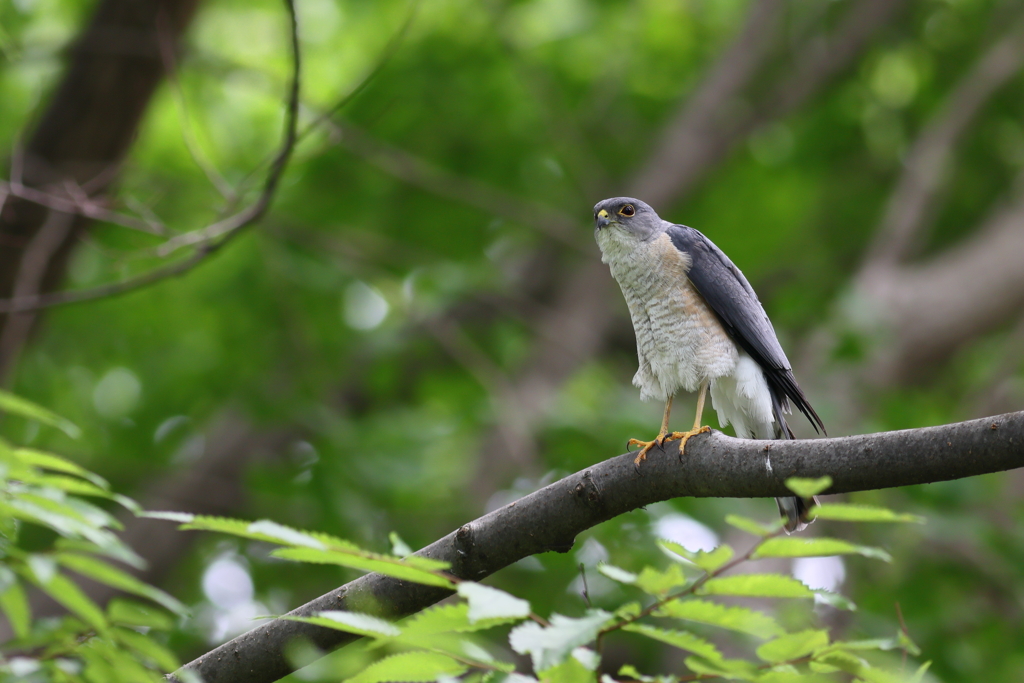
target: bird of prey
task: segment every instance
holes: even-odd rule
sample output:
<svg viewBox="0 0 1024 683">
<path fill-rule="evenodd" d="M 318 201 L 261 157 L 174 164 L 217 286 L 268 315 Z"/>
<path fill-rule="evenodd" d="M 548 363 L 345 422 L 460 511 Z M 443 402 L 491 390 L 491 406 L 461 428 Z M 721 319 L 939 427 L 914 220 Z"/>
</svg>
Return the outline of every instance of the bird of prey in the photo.
<svg viewBox="0 0 1024 683">
<path fill-rule="evenodd" d="M 744 275 L 717 246 L 696 229 L 664 221 L 648 204 L 633 198 L 620 197 L 603 200 L 594 207 L 595 235 L 604 261 L 620 286 L 628 306 L 636 336 L 639 368 L 632 381 L 641 391 L 641 400 L 658 399 L 665 402 L 664 418 L 658 436 L 650 442 L 631 438 L 628 444 L 641 446 L 635 462 L 638 467 L 653 446 L 678 439 L 680 456 L 689 437 L 711 429 L 700 425 L 706 392 L 710 388 L 712 403 L 722 427 L 732 423 L 739 438 L 770 439 L 795 439 L 784 417 L 793 403 L 807 417 L 816 431 L 825 427 L 797 383 L 788 360 L 763 307 Z M 694 427 L 688 432 L 667 432 L 673 397 L 680 389 L 699 392 Z M 813 501 L 789 498 L 776 499 L 788 532 L 806 527 L 806 511 Z"/>
</svg>

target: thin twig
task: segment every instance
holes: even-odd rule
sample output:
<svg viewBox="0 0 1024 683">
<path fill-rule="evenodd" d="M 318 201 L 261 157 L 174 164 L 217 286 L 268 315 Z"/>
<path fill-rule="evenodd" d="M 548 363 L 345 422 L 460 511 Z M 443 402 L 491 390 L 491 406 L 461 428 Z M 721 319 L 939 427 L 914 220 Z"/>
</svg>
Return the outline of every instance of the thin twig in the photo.
<svg viewBox="0 0 1024 683">
<path fill-rule="evenodd" d="M 293 0 L 284 0 L 290 20 L 290 44 L 293 62 L 292 74 L 287 103 L 283 140 L 267 175 L 260 195 L 252 205 L 228 218 L 196 232 L 206 235 L 205 240 L 193 240 L 185 243 L 202 242 L 191 256 L 180 261 L 160 267 L 127 280 L 94 288 L 20 297 L 0 301 L 0 313 L 7 313 L 37 310 L 54 306 L 108 297 L 139 289 L 171 277 L 186 273 L 204 261 L 264 215 L 269 207 L 296 144 L 298 113 L 301 85 L 301 55 L 298 32 L 298 22 Z"/>
<path fill-rule="evenodd" d="M 230 204 L 237 200 L 237 192 L 206 156 L 198 143 L 193 131 L 184 90 L 180 80 L 174 46 L 167 24 L 166 10 L 162 7 L 157 16 L 157 39 L 160 55 L 178 113 L 183 140 L 190 156 L 220 195 Z"/>
<path fill-rule="evenodd" d="M 56 195 L 13 181 L 9 182 L 0 181 L 0 192 L 59 212 L 82 216 L 151 234 L 161 236 L 167 233 L 164 225 L 146 218 L 140 218 L 109 210 L 88 196 L 82 187 L 71 182 L 65 183 L 66 197 Z"/>
</svg>

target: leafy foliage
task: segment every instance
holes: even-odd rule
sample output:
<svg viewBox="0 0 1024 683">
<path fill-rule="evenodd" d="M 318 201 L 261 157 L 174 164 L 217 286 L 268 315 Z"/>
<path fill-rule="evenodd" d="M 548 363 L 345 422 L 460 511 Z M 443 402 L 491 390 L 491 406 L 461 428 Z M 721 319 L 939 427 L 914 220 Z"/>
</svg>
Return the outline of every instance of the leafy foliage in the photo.
<svg viewBox="0 0 1024 683">
<path fill-rule="evenodd" d="M 138 556 L 113 533 L 121 526 L 111 514 L 82 496 L 119 502 L 131 510 L 138 508 L 131 501 L 112 492 L 106 481 L 56 454 L 16 447 L 0 439 L 0 606 L 16 637 L 3 645 L 0 661 L 0 680 L 63 681 L 104 681 L 134 683 L 163 681 L 161 673 L 175 670 L 179 665 L 177 658 L 160 640 L 158 633 L 175 625 L 169 614 L 144 603 L 117 598 L 102 610 L 72 579 L 69 572 L 144 598 L 179 616 L 186 613 L 185 607 L 170 595 L 139 580 L 110 563 L 111 558 L 136 567 L 142 565 Z M 0 410 L 60 428 L 69 435 L 78 434 L 77 427 L 47 410 L 16 397 L 0 393 Z M 31 585 L 67 609 L 71 615 L 57 620 L 32 619 L 27 590 Z M 50 542 L 30 548 L 23 540 L 29 532 L 50 531 Z"/>
<path fill-rule="evenodd" d="M 676 542 L 660 541 L 661 546 L 679 560 L 664 570 L 648 566 L 635 573 L 605 563 L 599 566 L 600 574 L 646 595 L 647 605 L 631 601 L 612 611 L 590 608 L 577 617 L 554 613 L 547 618 L 534 614 L 528 602 L 496 588 L 457 578 L 417 556 L 376 556 L 349 543 L 290 529 L 272 534 L 255 532 L 268 523 L 250 524 L 236 520 L 190 519 L 182 528 L 206 528 L 247 538 L 259 537 L 287 547 L 272 552 L 275 556 L 310 562 L 332 562 L 369 569 L 340 559 L 334 545 L 353 557 L 377 557 L 376 571 L 394 577 L 436 586 L 441 579 L 454 589 L 459 602 L 433 607 L 396 624 L 369 614 L 329 611 L 310 617 L 287 618 L 363 636 L 372 642 L 371 649 L 390 652 L 345 680 L 354 681 L 431 681 L 473 673 L 487 679 L 494 674 L 514 672 L 516 664 L 493 655 L 476 642 L 481 633 L 512 625 L 506 640 L 512 651 L 530 657 L 535 678 L 516 674 L 515 681 L 593 681 L 599 675 L 604 683 L 620 680 L 682 681 L 712 678 L 761 682 L 835 680 L 826 674 L 842 672 L 867 683 L 910 680 L 870 662 L 864 653 L 898 648 L 909 654 L 921 653 L 902 630 L 894 639 L 852 641 L 832 640 L 828 629 L 812 623 L 794 630 L 763 610 L 711 601 L 705 597 L 815 598 L 821 595 L 793 577 L 775 573 L 729 573 L 742 564 L 764 558 L 851 554 L 889 561 L 888 554 L 876 548 L 856 546 L 837 539 L 784 537 L 780 528 L 765 534 L 761 525 L 747 521 L 757 540 L 742 555 L 726 544 L 709 551 L 692 552 Z M 690 676 L 671 673 L 645 677 L 630 664 L 618 672 L 619 679 L 601 670 L 603 646 L 619 633 L 628 633 L 682 650 Z M 714 629 L 703 632 L 709 626 L 760 639 L 750 659 L 729 658 L 714 644 Z M 813 496 L 831 482 L 790 482 L 794 491 Z M 853 609 L 852 603 L 833 598 L 828 605 Z M 899 515 L 877 511 L 878 518 L 889 522 Z"/>
</svg>

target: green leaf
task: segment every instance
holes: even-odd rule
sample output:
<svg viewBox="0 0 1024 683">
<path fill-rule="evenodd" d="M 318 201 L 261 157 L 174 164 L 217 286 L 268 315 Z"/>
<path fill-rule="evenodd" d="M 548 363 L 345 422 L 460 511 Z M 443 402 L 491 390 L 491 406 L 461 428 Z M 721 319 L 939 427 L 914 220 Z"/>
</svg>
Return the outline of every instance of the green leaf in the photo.
<svg viewBox="0 0 1024 683">
<path fill-rule="evenodd" d="M 31 629 L 31 616 L 29 604 L 23 587 L 14 579 L 8 584 L 6 589 L 0 595 L 0 606 L 7 618 L 16 637 L 21 638 L 27 637 Z M 5 572 L 11 571 L 4 567 Z"/>
<path fill-rule="evenodd" d="M 302 531 L 267 520 L 250 521 L 221 517 L 184 515 L 180 513 L 148 513 L 146 516 L 183 522 L 181 530 L 198 530 L 209 531 L 282 545 L 323 549 L 329 548 L 365 552 L 353 543 L 325 534 Z"/>
<path fill-rule="evenodd" d="M 58 573 L 47 576 L 38 577 L 36 570 L 24 573 L 26 577 L 57 602 L 84 621 L 90 626 L 102 633 L 107 631 L 107 623 L 105 615 L 93 601 L 72 581 L 67 577 Z"/>
<path fill-rule="evenodd" d="M 529 616 L 531 609 L 529 602 L 492 587 L 468 581 L 464 581 L 458 584 L 457 593 L 467 600 L 469 605 L 468 618 L 471 623 L 487 619 L 524 618 Z"/>
<path fill-rule="evenodd" d="M 111 600 L 107 607 L 107 618 L 110 623 L 149 628 L 159 630 L 171 630 L 175 624 L 175 620 L 161 609 L 124 598 L 118 597 Z"/>
<path fill-rule="evenodd" d="M 370 615 L 360 613 L 343 611 L 324 611 L 313 617 L 283 616 L 282 619 L 311 624 L 359 635 L 377 638 L 389 638 L 401 635 L 401 630 L 392 623 Z"/>
<path fill-rule="evenodd" d="M 468 671 L 468 666 L 446 655 L 431 652 L 415 651 L 391 656 L 374 663 L 355 676 L 347 679 L 346 683 L 404 683 L 431 682 L 437 680 L 439 676 L 456 677 Z"/>
<path fill-rule="evenodd" d="M 308 548 L 282 548 L 271 552 L 272 556 L 296 561 L 323 564 L 334 564 L 369 572 L 376 572 L 389 576 L 422 584 L 454 589 L 454 584 L 447 578 L 407 564 L 400 559 L 377 555 L 363 551 L 358 553 L 332 550 L 325 551 Z"/>
<path fill-rule="evenodd" d="M 594 667 L 589 666 L 591 658 L 586 653 L 594 653 L 584 648 L 577 648 L 572 655 L 559 664 L 547 669 L 537 672 L 541 683 L 594 683 L 595 678 Z"/>
<path fill-rule="evenodd" d="M 637 623 L 623 625 L 622 630 L 641 634 L 647 637 L 693 653 L 705 659 L 712 660 L 720 660 L 724 657 L 713 644 L 689 632 L 685 631 L 664 629 Z"/>
<path fill-rule="evenodd" d="M 766 525 L 749 518 L 733 514 L 729 514 L 725 518 L 726 523 L 738 529 L 754 535 L 765 537 L 777 532 L 781 528 L 783 523 L 781 519 L 773 525 Z"/>
<path fill-rule="evenodd" d="M 535 670 L 540 671 L 553 667 L 565 660 L 573 649 L 589 644 L 595 640 L 599 631 L 614 618 L 612 614 L 599 610 L 591 610 L 584 617 L 577 619 L 556 614 L 552 615 L 549 626 L 544 627 L 534 622 L 526 622 L 512 629 L 509 635 L 509 643 L 513 650 L 520 654 L 530 654 Z"/>
<path fill-rule="evenodd" d="M 677 543 L 661 539 L 657 542 L 662 548 L 691 562 L 707 572 L 712 573 L 730 561 L 734 555 L 732 547 L 722 544 L 710 552 L 704 551 L 692 552 Z"/>
<path fill-rule="evenodd" d="M 829 475 L 815 479 L 810 478 L 792 477 L 788 478 L 785 482 L 786 486 L 798 496 L 805 498 L 810 498 L 825 491 L 831 486 L 833 481 Z"/>
<path fill-rule="evenodd" d="M 643 675 L 632 664 L 623 664 L 618 671 L 618 676 L 625 678 L 647 682 L 648 681 L 654 681 L 653 677 Z"/>
<path fill-rule="evenodd" d="M 889 554 L 879 548 L 857 545 L 839 539 L 819 537 L 815 538 L 793 537 L 767 539 L 758 546 L 752 556 L 755 560 L 766 557 L 796 557 L 829 556 L 848 554 L 857 554 L 889 562 L 892 558 Z"/>
<path fill-rule="evenodd" d="M 634 601 L 619 606 L 616 610 L 615 615 L 621 619 L 633 619 L 639 616 L 642 610 L 641 603 Z"/>
<path fill-rule="evenodd" d="M 13 462 L 17 462 L 27 466 L 75 475 L 87 480 L 104 489 L 109 489 L 109 484 L 104 479 L 67 459 L 51 453 L 28 448 L 9 449 L 0 449 L 0 459 Z"/>
<path fill-rule="evenodd" d="M 58 428 L 71 438 L 76 439 L 81 436 L 81 430 L 72 422 L 38 405 L 6 391 L 0 389 L 0 410 L 49 425 Z"/>
<path fill-rule="evenodd" d="M 702 595 L 724 595 L 754 597 L 793 598 L 814 598 L 814 592 L 804 584 L 792 577 L 775 574 L 746 574 L 735 576 L 712 578 L 698 588 L 696 593 Z"/>
<path fill-rule="evenodd" d="M 908 683 L 919 683 L 923 680 L 926 673 L 930 667 L 932 662 L 929 660 L 922 664 L 915 672 Z"/>
<path fill-rule="evenodd" d="M 175 655 L 169 650 L 157 642 L 152 638 L 130 629 L 122 628 L 114 628 L 113 633 L 115 639 L 151 662 L 163 672 L 172 672 L 180 667 L 180 663 Z"/>
<path fill-rule="evenodd" d="M 744 607 L 732 606 L 728 607 L 704 600 L 671 600 L 653 613 L 657 616 L 676 618 L 716 626 L 764 638 L 781 635 L 786 631 L 770 616 Z"/>
<path fill-rule="evenodd" d="M 405 636 L 416 637 L 447 632 L 468 632 L 486 629 L 498 625 L 519 621 L 520 617 L 514 617 L 491 619 L 482 619 L 472 623 L 469 619 L 469 608 L 468 604 L 460 602 L 451 604 L 433 607 L 422 611 L 402 623 L 403 641 L 408 640 Z"/>
<path fill-rule="evenodd" d="M 63 538 L 55 539 L 54 550 L 91 554 L 96 554 L 108 557 L 140 570 L 146 567 L 146 561 L 119 540 L 116 536 L 111 536 L 113 542 L 101 547 L 89 541 L 79 539 Z"/>
<path fill-rule="evenodd" d="M 817 519 L 827 519 L 835 521 L 860 522 L 901 522 L 924 523 L 926 518 L 917 515 L 895 512 L 886 508 L 859 504 L 850 504 L 830 503 L 813 507 L 810 513 L 811 517 Z"/>
<path fill-rule="evenodd" d="M 715 677 L 720 677 L 729 680 L 739 680 L 756 681 L 759 676 L 759 671 L 753 663 L 743 660 L 706 660 L 692 655 L 684 660 L 685 665 L 695 673 Z"/>
<path fill-rule="evenodd" d="M 597 568 L 598 572 L 615 581 L 629 585 L 634 584 L 638 578 L 636 574 L 620 568 L 616 566 L 604 563 L 598 563 Z"/>
<path fill-rule="evenodd" d="M 829 641 L 828 631 L 812 629 L 783 635 L 763 644 L 757 648 L 757 655 L 763 660 L 769 662 L 781 662 L 802 657 L 828 645 Z"/>
<path fill-rule="evenodd" d="M 94 557 L 73 553 L 61 552 L 55 554 L 55 558 L 64 566 L 92 579 L 122 591 L 133 593 L 151 600 L 179 615 L 188 615 L 188 609 L 178 600 L 161 590 L 147 584 L 124 572 Z"/>
<path fill-rule="evenodd" d="M 685 585 L 689 582 L 678 564 L 672 564 L 663 573 L 651 567 L 644 567 L 635 581 L 635 585 L 648 594 L 658 596 L 663 596 L 674 589 Z"/>
</svg>

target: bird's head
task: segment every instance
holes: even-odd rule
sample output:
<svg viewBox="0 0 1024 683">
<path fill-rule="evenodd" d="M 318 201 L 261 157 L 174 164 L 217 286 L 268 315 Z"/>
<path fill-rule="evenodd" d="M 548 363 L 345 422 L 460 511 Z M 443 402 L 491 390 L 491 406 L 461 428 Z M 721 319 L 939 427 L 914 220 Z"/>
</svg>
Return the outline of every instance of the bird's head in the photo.
<svg viewBox="0 0 1024 683">
<path fill-rule="evenodd" d="M 594 206 L 595 232 L 599 238 L 602 231 L 611 230 L 618 232 L 617 237 L 645 241 L 652 239 L 664 230 L 663 221 L 649 205 L 637 199 L 625 197 L 605 199 Z"/>
</svg>

